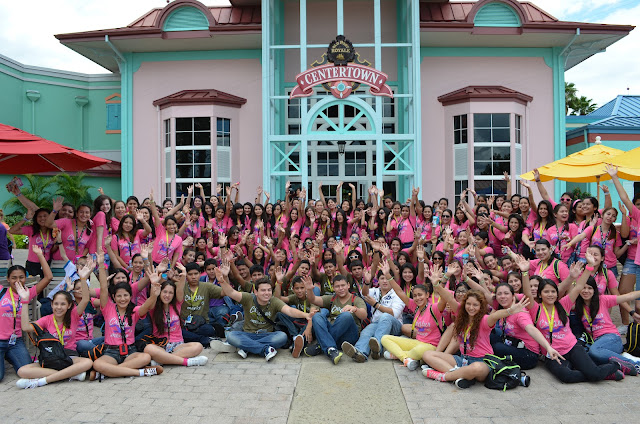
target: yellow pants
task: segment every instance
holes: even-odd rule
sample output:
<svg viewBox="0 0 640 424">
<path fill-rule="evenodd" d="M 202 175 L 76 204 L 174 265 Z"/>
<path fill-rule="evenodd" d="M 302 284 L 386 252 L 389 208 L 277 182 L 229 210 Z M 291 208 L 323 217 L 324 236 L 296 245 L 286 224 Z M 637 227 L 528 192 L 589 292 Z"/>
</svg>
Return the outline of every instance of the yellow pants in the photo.
<svg viewBox="0 0 640 424">
<path fill-rule="evenodd" d="M 419 341 L 411 338 L 386 335 L 381 338 L 382 346 L 402 362 L 407 358 L 418 360 L 422 359 L 423 354 L 427 351 L 436 350 L 436 347 L 430 344 Z"/>
</svg>

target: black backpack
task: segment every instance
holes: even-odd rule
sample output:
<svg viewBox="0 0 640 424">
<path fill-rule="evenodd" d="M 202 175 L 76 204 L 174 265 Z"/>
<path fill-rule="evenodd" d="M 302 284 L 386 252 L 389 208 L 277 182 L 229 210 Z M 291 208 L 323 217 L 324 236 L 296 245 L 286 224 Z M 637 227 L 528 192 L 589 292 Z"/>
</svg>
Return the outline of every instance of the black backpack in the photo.
<svg viewBox="0 0 640 424">
<path fill-rule="evenodd" d="M 505 391 L 508 389 L 513 389 L 521 384 L 521 378 L 523 374 L 519 365 L 513 361 L 512 355 L 508 355 L 501 357 L 490 354 L 486 354 L 483 359 L 484 363 L 490 368 L 490 372 L 484 383 L 486 388 Z"/>
<path fill-rule="evenodd" d="M 66 353 L 63 346 L 58 339 L 43 329 L 37 323 L 32 323 L 35 334 L 35 340 L 30 334 L 29 336 L 33 344 L 39 349 L 39 353 L 38 357 L 41 367 L 45 368 L 54 369 L 59 371 L 72 365 L 73 361 Z"/>
<path fill-rule="evenodd" d="M 634 356 L 640 357 L 640 324 L 633 322 L 629 324 L 626 339 L 627 337 L 627 343 L 625 346 L 625 351 Z"/>
</svg>

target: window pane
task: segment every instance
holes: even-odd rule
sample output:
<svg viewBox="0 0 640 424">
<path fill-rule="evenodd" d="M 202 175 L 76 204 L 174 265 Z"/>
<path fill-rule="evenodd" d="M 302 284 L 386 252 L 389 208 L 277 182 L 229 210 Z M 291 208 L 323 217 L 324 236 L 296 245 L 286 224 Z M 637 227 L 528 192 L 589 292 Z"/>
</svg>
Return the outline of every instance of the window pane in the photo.
<svg viewBox="0 0 640 424">
<path fill-rule="evenodd" d="M 218 132 L 222 132 L 223 128 L 223 119 L 219 118 L 217 120 L 217 124 L 216 128 Z"/>
<path fill-rule="evenodd" d="M 509 161 L 510 159 L 510 148 L 508 147 L 494 147 L 493 150 L 493 160 L 504 161 Z"/>
<path fill-rule="evenodd" d="M 474 165 L 474 173 L 476 176 L 481 175 L 486 176 L 493 175 L 492 170 L 492 163 L 490 162 L 475 162 Z"/>
<path fill-rule="evenodd" d="M 356 157 L 359 162 L 366 161 L 366 152 L 356 152 Z"/>
<path fill-rule="evenodd" d="M 189 164 L 193 163 L 193 151 L 189 150 L 180 150 L 176 151 L 176 163 L 179 164 Z"/>
<path fill-rule="evenodd" d="M 192 133 L 186 132 L 177 132 L 176 135 L 176 146 L 188 146 L 192 145 Z"/>
<path fill-rule="evenodd" d="M 224 132 L 229 133 L 230 131 L 230 119 L 224 119 Z"/>
<path fill-rule="evenodd" d="M 465 114 L 466 115 L 461 115 L 462 121 L 462 128 L 468 128 L 467 123 L 467 115 Z"/>
<path fill-rule="evenodd" d="M 345 164 L 345 175 L 348 176 L 355 176 L 355 165 L 351 164 L 347 164 L 346 166 Z"/>
<path fill-rule="evenodd" d="M 395 113 L 393 104 L 391 104 L 385 103 L 383 107 L 383 117 L 394 117 Z"/>
<path fill-rule="evenodd" d="M 190 118 L 176 118 L 176 131 L 192 131 L 192 119 Z"/>
<path fill-rule="evenodd" d="M 209 150 L 195 150 L 194 153 L 195 158 L 194 159 L 194 163 L 210 164 L 211 162 L 211 151 Z"/>
<path fill-rule="evenodd" d="M 345 163 L 347 163 L 351 164 L 355 162 L 355 152 L 345 152 Z"/>
<path fill-rule="evenodd" d="M 329 152 L 329 158 L 330 162 L 334 162 L 337 163 L 338 161 L 338 156 L 339 156 L 338 152 Z"/>
<path fill-rule="evenodd" d="M 210 178 L 211 176 L 211 165 L 195 165 L 194 168 L 194 178 Z"/>
<path fill-rule="evenodd" d="M 474 160 L 477 161 L 486 161 L 491 160 L 491 147 L 475 147 L 474 150 Z"/>
<path fill-rule="evenodd" d="M 176 168 L 176 178 L 192 178 L 193 176 L 193 166 L 191 165 L 178 165 Z"/>
<path fill-rule="evenodd" d="M 339 167 L 336 163 L 335 165 L 330 165 L 329 168 L 329 176 L 339 176 Z"/>
<path fill-rule="evenodd" d="M 199 131 L 210 130 L 210 118 L 208 117 L 201 117 L 199 118 L 193 118 L 194 120 L 194 129 L 195 131 Z"/>
<path fill-rule="evenodd" d="M 475 190 L 477 194 L 488 195 L 492 194 L 492 181 L 484 181 L 480 180 L 480 181 L 476 180 L 474 184 L 475 184 L 475 186 L 474 190 Z"/>
<path fill-rule="evenodd" d="M 461 116 L 454 116 L 454 129 L 460 129 L 461 127 Z"/>
<path fill-rule="evenodd" d="M 474 127 L 482 127 L 487 128 L 491 126 L 491 114 L 474 114 Z"/>
<path fill-rule="evenodd" d="M 497 175 L 497 176 L 505 174 L 503 173 L 505 172 L 510 173 L 510 163 L 508 162 L 494 162 L 493 167 L 493 175 Z"/>
<path fill-rule="evenodd" d="M 510 130 L 508 129 L 493 129 L 493 142 L 509 142 L 510 140 Z"/>
<path fill-rule="evenodd" d="M 387 134 L 391 134 L 395 133 L 395 124 L 391 123 L 385 123 L 387 124 L 383 124 L 383 133 Z"/>
<path fill-rule="evenodd" d="M 211 143 L 211 136 L 210 132 L 197 132 L 195 133 L 194 134 L 194 145 L 210 145 Z"/>
<path fill-rule="evenodd" d="M 466 129 L 461 131 L 461 142 L 464 144 L 468 143 L 468 131 Z"/>
<path fill-rule="evenodd" d="M 461 144 L 461 132 L 459 131 L 455 131 L 454 134 L 454 144 Z"/>
<path fill-rule="evenodd" d="M 357 165 L 356 166 L 356 175 L 359 176 L 366 176 L 366 165 L 364 164 L 359 164 Z"/>
<path fill-rule="evenodd" d="M 495 127 L 510 127 L 509 116 L 509 114 L 492 114 L 492 126 Z"/>
<path fill-rule="evenodd" d="M 474 132 L 474 142 L 476 143 L 480 143 L 491 142 L 491 130 L 489 129 L 475 129 Z"/>
<path fill-rule="evenodd" d="M 494 189 L 493 194 L 506 194 L 507 192 L 507 185 L 506 181 L 502 180 L 495 180 L 494 179 L 493 184 Z"/>
</svg>

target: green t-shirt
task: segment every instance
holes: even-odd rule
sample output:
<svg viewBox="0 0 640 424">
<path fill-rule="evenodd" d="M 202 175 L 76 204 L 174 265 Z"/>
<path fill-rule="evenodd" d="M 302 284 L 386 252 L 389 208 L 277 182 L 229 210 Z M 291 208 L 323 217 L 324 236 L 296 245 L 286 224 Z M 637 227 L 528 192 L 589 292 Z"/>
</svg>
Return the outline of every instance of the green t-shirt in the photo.
<svg viewBox="0 0 640 424">
<path fill-rule="evenodd" d="M 184 292 L 184 302 L 183 302 L 180 315 L 183 320 L 189 315 L 199 315 L 203 317 L 208 321 L 209 305 L 211 298 L 218 299 L 223 298 L 223 293 L 221 287 L 205 282 L 199 282 L 198 289 L 192 292 L 188 284 L 185 285 Z"/>
<path fill-rule="evenodd" d="M 302 300 L 298 298 L 295 294 L 292 294 L 288 296 L 288 302 L 287 302 L 290 307 L 297 309 L 303 312 L 309 312 L 312 305 L 311 304 L 306 298 Z"/>
<path fill-rule="evenodd" d="M 363 279 L 359 282 L 354 278 L 352 274 L 349 274 L 345 277 L 350 286 L 349 291 L 358 295 L 362 293 L 362 288 L 364 284 L 364 279 Z"/>
<path fill-rule="evenodd" d="M 256 305 L 254 301 L 254 295 L 249 293 L 242 293 L 242 298 L 240 302 L 243 307 L 244 313 L 244 324 L 243 331 L 252 333 L 256 333 L 259 329 L 270 333 L 274 331 L 273 325 L 266 320 L 263 315 L 275 323 L 277 313 L 281 311 L 285 304 L 282 300 L 272 297 L 267 305 L 263 306 L 258 305 L 263 313 L 259 314 L 256 309 Z"/>
<path fill-rule="evenodd" d="M 334 292 L 333 288 L 332 279 L 325 273 L 319 273 L 320 277 L 319 278 L 321 295 L 333 294 Z"/>
<path fill-rule="evenodd" d="M 328 318 L 330 322 L 333 322 L 337 316 L 341 313 L 343 307 L 352 305 L 358 308 L 366 308 L 366 306 L 363 299 L 350 293 L 349 298 L 346 303 L 341 303 L 337 296 L 334 295 L 326 295 L 322 296 L 323 304 L 323 308 L 329 309 L 329 316 Z M 357 325 L 358 329 L 360 329 L 361 324 L 360 320 L 355 313 L 351 313 Z M 332 303 L 334 296 L 335 298 Z"/>
</svg>

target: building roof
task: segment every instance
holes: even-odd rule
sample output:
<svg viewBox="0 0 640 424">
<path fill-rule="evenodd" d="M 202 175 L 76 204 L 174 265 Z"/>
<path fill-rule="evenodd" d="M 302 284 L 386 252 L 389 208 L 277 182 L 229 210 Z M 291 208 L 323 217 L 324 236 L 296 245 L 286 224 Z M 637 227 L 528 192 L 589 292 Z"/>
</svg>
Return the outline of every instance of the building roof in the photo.
<svg viewBox="0 0 640 424">
<path fill-rule="evenodd" d="M 473 2 L 469 1 L 463 2 L 450 2 L 445 1 L 436 3 L 428 2 L 422 2 L 420 6 L 420 23 L 437 22 L 467 22 L 471 11 L 478 2 Z M 554 17 L 533 4 L 526 2 L 519 2 L 522 7 L 522 12 L 526 15 L 528 22 L 557 22 L 558 20 Z"/>
<path fill-rule="evenodd" d="M 632 95 L 619 95 L 614 99 L 587 115 L 593 117 L 609 117 L 613 116 L 628 117 L 640 117 L 640 96 Z"/>
<path fill-rule="evenodd" d="M 502 86 L 468 86 L 438 97 L 438 99 L 444 106 L 477 100 L 487 101 L 506 100 L 512 100 L 521 103 L 525 105 L 533 100 L 533 97 Z"/>
<path fill-rule="evenodd" d="M 600 132 L 609 133 L 640 134 L 640 96 L 636 95 L 619 95 L 590 114 L 574 118 L 582 118 L 582 125 L 573 126 L 567 130 L 567 140 L 583 135 L 585 131 L 596 134 Z M 567 119 L 567 123 L 570 123 L 571 115 Z"/>
<path fill-rule="evenodd" d="M 244 98 L 232 95 L 228 93 L 213 89 L 207 89 L 203 90 L 183 90 L 165 97 L 158 99 L 153 102 L 153 106 L 158 106 L 162 109 L 172 106 L 177 105 L 219 105 L 235 107 L 239 108 L 248 101 Z"/>
</svg>

